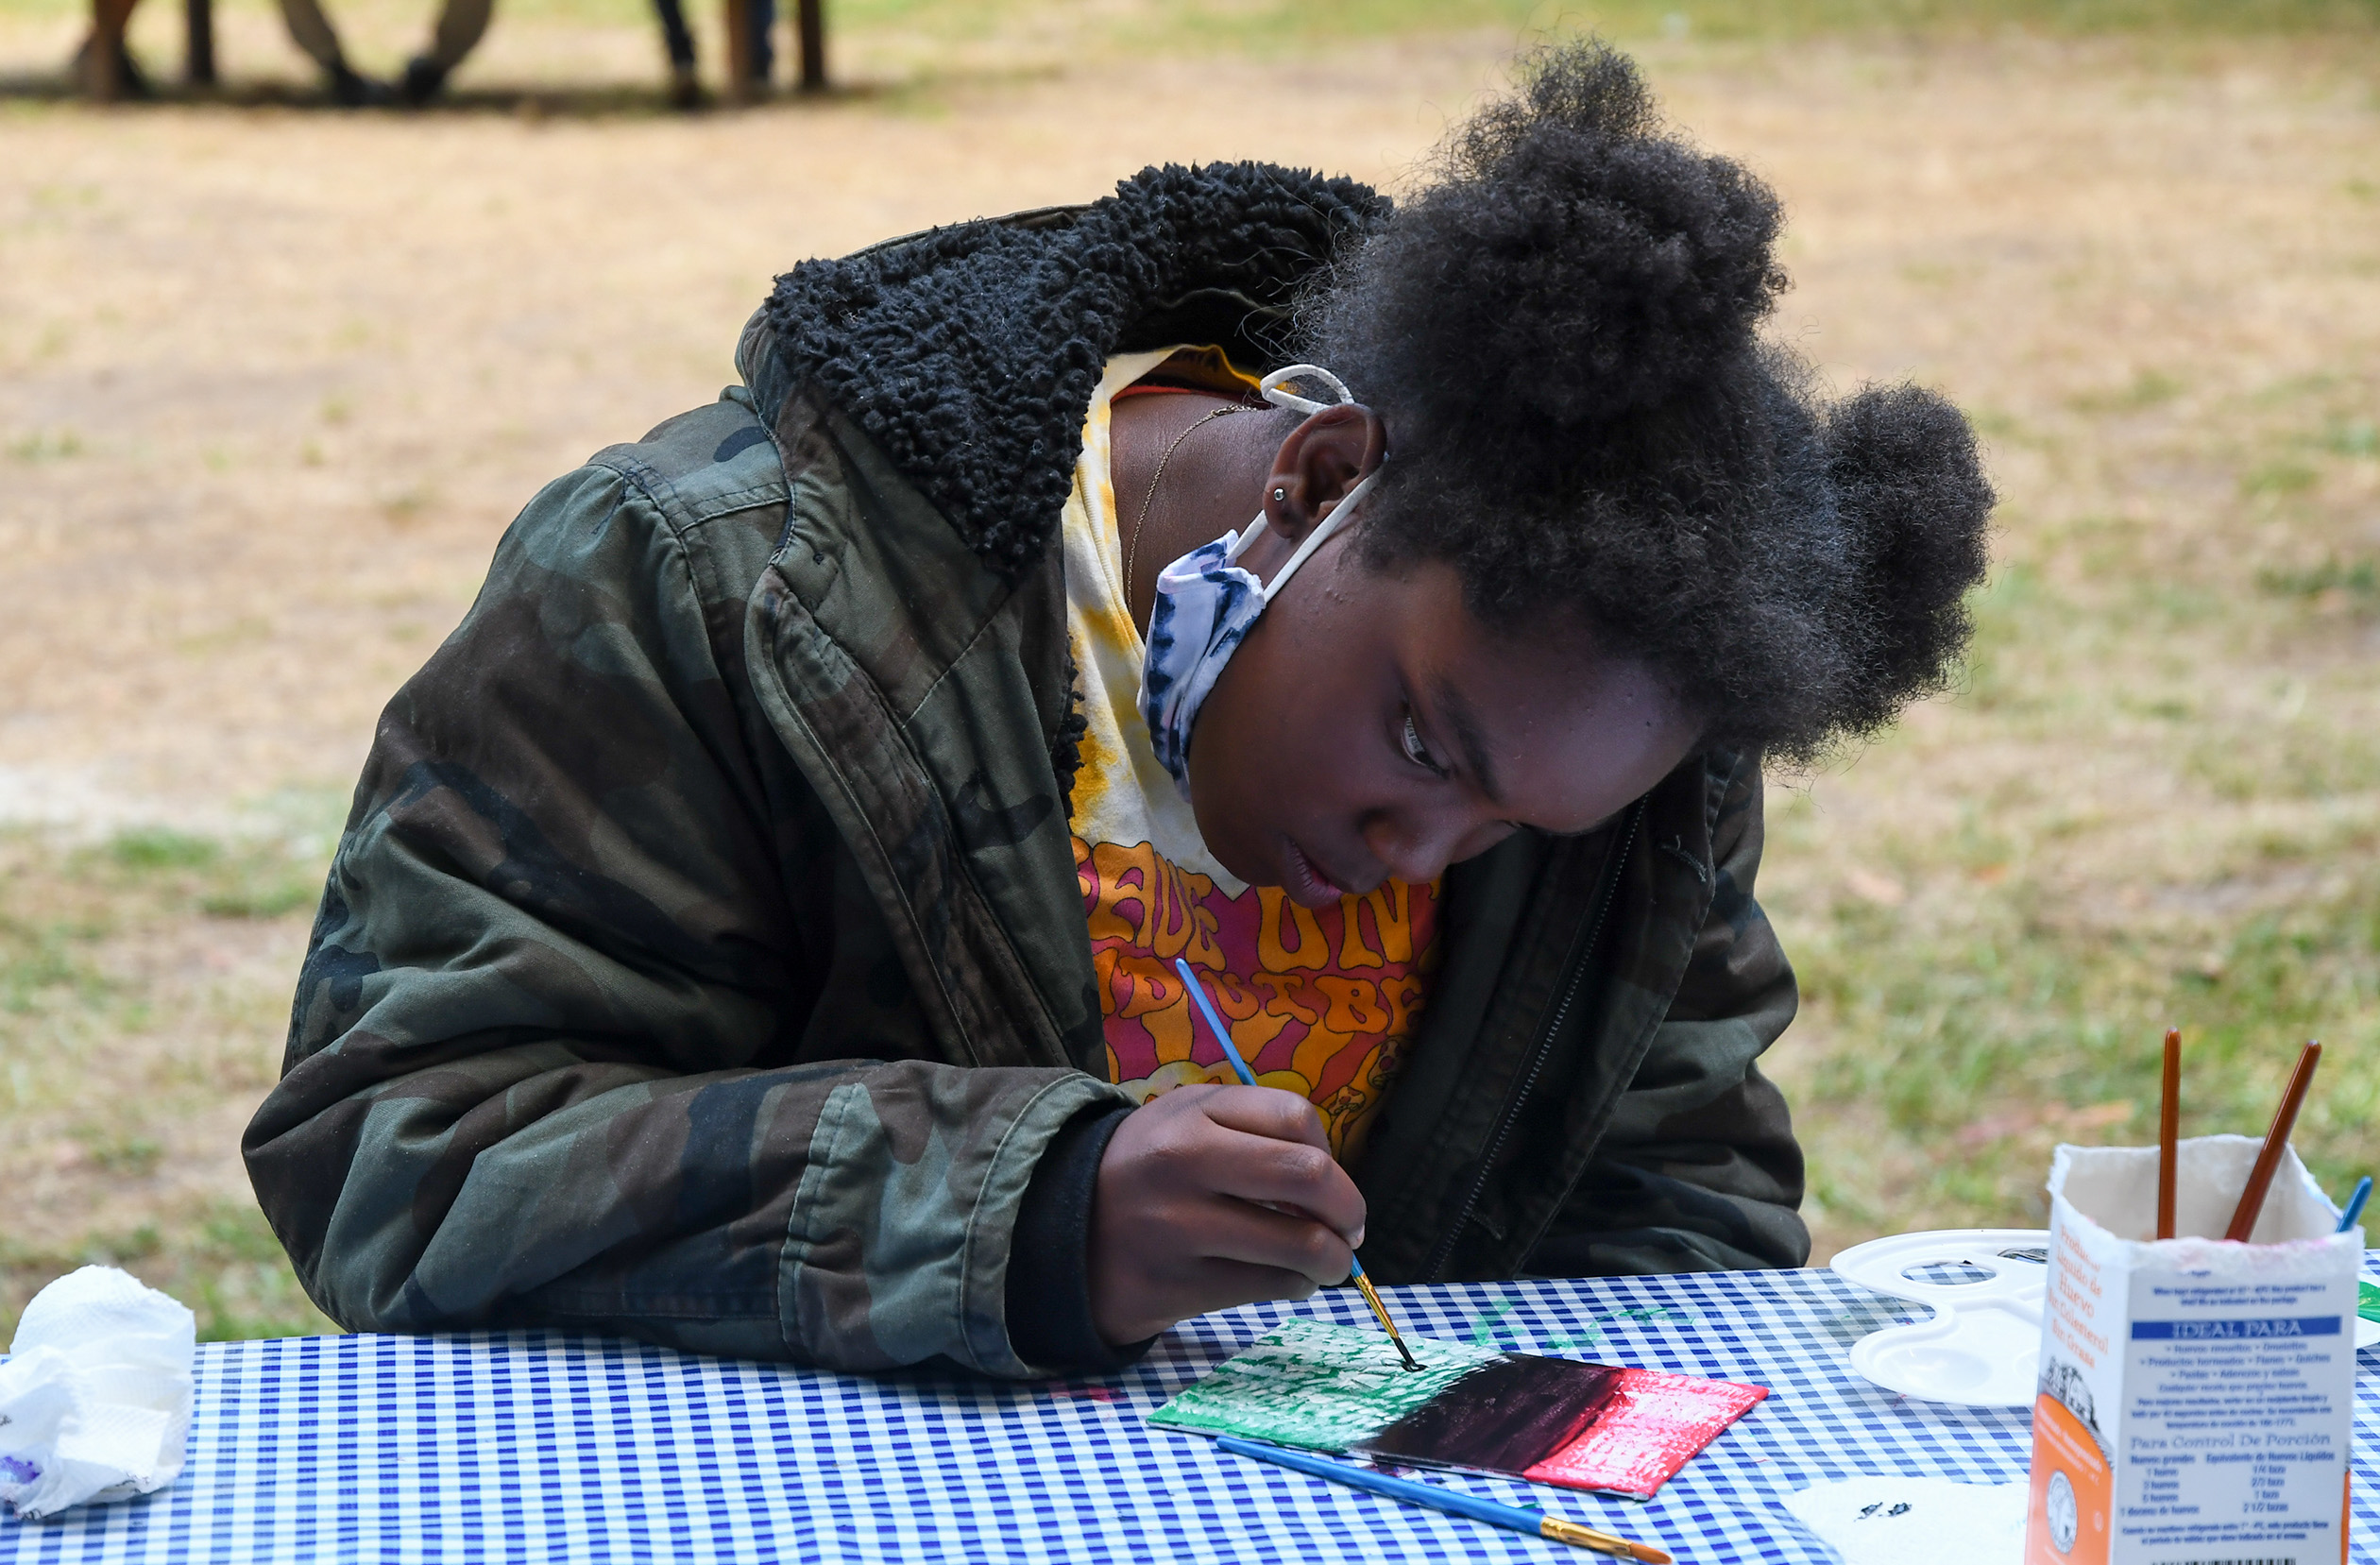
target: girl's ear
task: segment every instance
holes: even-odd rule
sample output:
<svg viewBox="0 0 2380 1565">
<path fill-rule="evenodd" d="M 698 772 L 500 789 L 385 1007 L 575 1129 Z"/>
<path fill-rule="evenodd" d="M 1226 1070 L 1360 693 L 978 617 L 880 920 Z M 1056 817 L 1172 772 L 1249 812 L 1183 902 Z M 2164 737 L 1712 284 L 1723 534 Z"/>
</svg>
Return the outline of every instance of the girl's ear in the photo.
<svg viewBox="0 0 2380 1565">
<path fill-rule="evenodd" d="M 1325 408 L 1306 417 L 1281 442 L 1266 480 L 1263 505 L 1267 531 L 1292 546 L 1299 542 L 1386 457 L 1386 425 L 1372 410 L 1361 403 L 1343 403 Z"/>
</svg>

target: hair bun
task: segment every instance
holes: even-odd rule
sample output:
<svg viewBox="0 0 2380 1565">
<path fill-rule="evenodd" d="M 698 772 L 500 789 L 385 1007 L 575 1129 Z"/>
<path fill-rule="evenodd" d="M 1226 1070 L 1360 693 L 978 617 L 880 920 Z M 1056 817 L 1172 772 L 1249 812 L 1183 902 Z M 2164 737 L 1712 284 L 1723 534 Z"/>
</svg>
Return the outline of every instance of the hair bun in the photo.
<svg viewBox="0 0 2380 1565">
<path fill-rule="evenodd" d="M 1826 425 L 1827 470 L 1850 552 L 1857 561 L 1855 620 L 1864 627 L 1868 669 L 1858 696 L 1835 721 L 1846 732 L 1867 732 L 1887 723 L 1907 701 L 1943 687 L 1969 634 L 1964 591 L 1984 575 L 1988 561 L 1987 524 L 1995 495 L 1980 470 L 1972 429 L 1957 407 L 1932 392 L 1907 384 L 1865 389 L 1833 405 Z"/>
<path fill-rule="evenodd" d="M 1597 43 L 1538 54 L 1523 67 L 1522 93 L 1486 107 L 1444 149 L 1440 180 L 1401 207 L 1357 260 L 1366 309 L 1388 312 L 1375 334 L 1419 344 L 1423 356 L 1459 371 L 1420 412 L 1428 423 L 1459 425 L 1520 415 L 1571 426 L 1606 421 L 1658 403 L 1727 357 L 1743 352 L 1787 281 L 1770 255 L 1782 218 L 1776 195 L 1744 169 L 1661 133 L 1657 110 L 1632 61 Z"/>
</svg>

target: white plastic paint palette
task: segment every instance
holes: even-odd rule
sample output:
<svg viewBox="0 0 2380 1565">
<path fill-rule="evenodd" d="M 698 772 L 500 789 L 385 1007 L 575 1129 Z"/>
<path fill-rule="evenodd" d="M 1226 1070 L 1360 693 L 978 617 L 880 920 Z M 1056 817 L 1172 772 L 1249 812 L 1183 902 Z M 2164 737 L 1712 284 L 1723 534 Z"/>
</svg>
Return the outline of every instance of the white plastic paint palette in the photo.
<svg viewBox="0 0 2380 1565">
<path fill-rule="evenodd" d="M 2048 1232 L 2039 1230 L 1959 1230 L 1921 1233 L 1877 1239 L 1844 1250 L 1831 1263 L 1836 1273 L 1873 1291 L 1926 1304 L 1936 1312 L 1930 1320 L 1879 1330 L 1854 1345 L 1848 1356 L 1853 1369 L 1884 1388 L 1925 1400 L 1976 1406 L 2030 1406 L 2037 1391 L 2042 1303 L 2046 1287 Z M 2380 1321 L 2357 1318 L 2353 1321 L 2358 1352 L 2380 1345 Z"/>
<path fill-rule="evenodd" d="M 1855 1371 L 1887 1389 L 1930 1401 L 1978 1406 L 2030 1406 L 2036 1393 L 2048 1233 L 2038 1230 L 1963 1230 L 1922 1233 L 1878 1239 L 1845 1250 L 1835 1257 L 1831 1269 L 1862 1287 L 1930 1306 L 1936 1314 L 1930 1320 L 1879 1330 L 1852 1346 L 1848 1359 Z"/>
</svg>

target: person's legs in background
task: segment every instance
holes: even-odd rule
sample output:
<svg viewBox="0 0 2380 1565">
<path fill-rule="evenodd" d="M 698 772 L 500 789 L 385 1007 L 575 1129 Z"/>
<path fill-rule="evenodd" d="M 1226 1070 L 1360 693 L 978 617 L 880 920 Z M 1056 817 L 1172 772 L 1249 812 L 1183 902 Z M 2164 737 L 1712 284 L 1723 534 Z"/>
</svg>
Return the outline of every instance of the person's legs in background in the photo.
<svg viewBox="0 0 2380 1565">
<path fill-rule="evenodd" d="M 417 105 L 435 95 L 450 74 L 481 41 L 491 20 L 493 0 L 446 0 L 434 28 L 431 51 L 414 58 L 406 67 L 400 92 L 406 103 Z"/>
<path fill-rule="evenodd" d="M 773 77 L 774 56 L 773 41 L 775 17 L 775 0 L 751 0 L 750 9 L 754 37 L 752 44 L 756 89 L 764 95 L 768 90 Z"/>
<path fill-rule="evenodd" d="M 152 96 L 154 91 L 145 72 L 124 41 L 119 39 L 114 45 L 118 77 L 123 95 L 142 100 Z M 99 45 L 95 30 L 86 35 L 71 58 L 69 71 L 73 79 L 80 83 L 89 79 L 91 52 Z"/>
<path fill-rule="evenodd" d="M 325 73 L 331 96 L 339 104 L 353 107 L 384 100 L 386 89 L 356 73 L 348 63 L 335 32 L 316 0 L 279 0 L 290 37 Z"/>
<path fill-rule="evenodd" d="M 700 107 L 701 94 L 696 69 L 695 44 L 686 21 L 680 0 L 654 0 L 662 29 L 672 75 L 672 101 L 676 108 L 688 109 Z"/>
</svg>

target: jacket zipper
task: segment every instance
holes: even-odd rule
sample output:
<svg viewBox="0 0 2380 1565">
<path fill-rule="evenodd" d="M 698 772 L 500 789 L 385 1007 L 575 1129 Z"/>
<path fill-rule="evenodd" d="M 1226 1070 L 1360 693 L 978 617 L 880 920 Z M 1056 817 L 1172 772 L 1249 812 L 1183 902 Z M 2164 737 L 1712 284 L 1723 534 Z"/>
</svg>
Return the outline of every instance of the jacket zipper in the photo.
<svg viewBox="0 0 2380 1565">
<path fill-rule="evenodd" d="M 1475 1210 L 1495 1169 L 1497 1157 L 1513 1131 L 1519 1114 L 1543 1070 L 1554 1043 L 1576 999 L 1618 890 L 1618 883 L 1646 806 L 1640 801 L 1614 853 L 1586 941 L 1572 960 L 1559 999 L 1533 1050 L 1526 1070 L 1505 1104 L 1476 1177 L 1454 1221 L 1430 1260 L 1423 1280 L 1433 1283 L 1438 1281 L 1455 1245 Z"/>
</svg>

